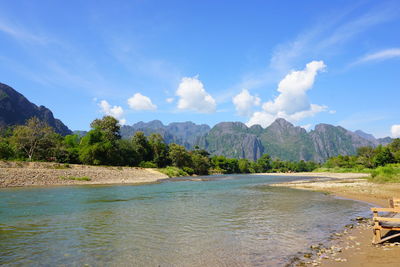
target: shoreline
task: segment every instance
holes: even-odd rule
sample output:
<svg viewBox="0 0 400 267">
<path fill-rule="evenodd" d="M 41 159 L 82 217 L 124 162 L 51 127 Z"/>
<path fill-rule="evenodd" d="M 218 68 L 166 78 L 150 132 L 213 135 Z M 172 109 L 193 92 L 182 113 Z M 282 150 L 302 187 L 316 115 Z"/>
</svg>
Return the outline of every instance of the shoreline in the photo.
<svg viewBox="0 0 400 267">
<path fill-rule="evenodd" d="M 319 244 L 311 247 L 311 252 L 305 254 L 296 261 L 295 266 L 324 266 L 328 267 L 339 266 L 361 266 L 365 267 L 382 266 L 392 267 L 397 266 L 400 261 L 400 240 L 396 239 L 383 245 L 372 245 L 372 212 L 370 218 L 356 218 L 354 224 L 350 225 L 338 233 L 333 234 L 329 240 L 321 246 Z M 396 196 L 400 196 L 400 184 L 377 184 L 368 182 L 365 178 L 368 174 L 351 174 L 319 173 L 304 173 L 300 174 L 275 174 L 282 176 L 304 177 L 306 179 L 272 184 L 269 186 L 286 187 L 302 190 L 309 190 L 331 194 L 336 197 L 369 203 L 375 206 L 388 207 L 388 199 Z"/>
<path fill-rule="evenodd" d="M 168 176 L 154 169 L 134 167 L 121 167 L 95 166 L 72 164 L 63 164 L 43 162 L 18 162 L 0 161 L 0 188 L 36 187 L 62 186 L 79 185 L 93 185 L 130 184 L 134 185 L 156 183 L 169 178 Z"/>
</svg>

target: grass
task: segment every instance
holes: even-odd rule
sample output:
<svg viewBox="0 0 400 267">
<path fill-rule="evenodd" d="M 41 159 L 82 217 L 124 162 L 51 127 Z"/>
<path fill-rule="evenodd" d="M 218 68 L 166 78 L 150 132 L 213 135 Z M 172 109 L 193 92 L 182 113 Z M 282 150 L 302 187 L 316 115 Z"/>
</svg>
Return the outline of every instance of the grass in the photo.
<svg viewBox="0 0 400 267">
<path fill-rule="evenodd" d="M 91 181 L 91 178 L 90 178 L 86 176 L 80 177 L 68 176 L 70 177 L 64 176 L 60 176 L 61 179 L 67 180 L 82 181 Z"/>
<path fill-rule="evenodd" d="M 367 179 L 372 182 L 381 183 L 400 183 L 400 164 L 388 164 L 388 165 L 380 167 L 377 168 L 371 171 L 371 177 Z"/>
<path fill-rule="evenodd" d="M 315 172 L 321 172 L 344 173 L 369 173 L 372 175 L 366 178 L 371 182 L 380 183 L 400 183 L 400 164 L 389 164 L 384 166 L 378 167 L 374 169 L 362 168 L 337 168 L 339 167 L 333 168 L 319 168 L 313 171 Z"/>
<path fill-rule="evenodd" d="M 315 172 L 322 172 L 341 173 L 371 173 L 372 169 L 364 168 L 360 167 L 350 168 L 337 167 L 333 168 L 328 168 L 322 167 L 314 170 L 312 171 Z"/>
<path fill-rule="evenodd" d="M 165 174 L 169 177 L 175 177 L 190 176 L 189 174 L 181 169 L 176 167 L 169 166 L 165 168 L 160 168 L 157 170 Z"/>
<path fill-rule="evenodd" d="M 68 164 L 55 164 L 52 166 L 48 168 L 59 169 L 68 169 L 72 167 Z"/>
</svg>

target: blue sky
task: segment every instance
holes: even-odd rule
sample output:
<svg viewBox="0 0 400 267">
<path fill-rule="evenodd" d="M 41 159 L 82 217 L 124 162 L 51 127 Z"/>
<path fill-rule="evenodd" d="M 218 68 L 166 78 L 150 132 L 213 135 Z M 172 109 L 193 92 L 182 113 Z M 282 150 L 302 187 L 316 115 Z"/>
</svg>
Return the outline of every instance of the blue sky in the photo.
<svg viewBox="0 0 400 267">
<path fill-rule="evenodd" d="M 258 123 L 266 126 L 278 117 L 283 117 L 300 126 L 311 129 L 319 122 L 340 125 L 351 130 L 361 129 L 379 137 L 400 135 L 400 3 L 395 1 L 155 1 L 0 1 L 0 81 L 11 86 L 39 105 L 44 105 L 72 129 L 88 129 L 92 119 L 110 113 L 126 124 L 158 119 L 166 123 L 177 121 L 191 121 L 213 125 L 221 121 L 241 121 L 249 125 Z"/>
</svg>

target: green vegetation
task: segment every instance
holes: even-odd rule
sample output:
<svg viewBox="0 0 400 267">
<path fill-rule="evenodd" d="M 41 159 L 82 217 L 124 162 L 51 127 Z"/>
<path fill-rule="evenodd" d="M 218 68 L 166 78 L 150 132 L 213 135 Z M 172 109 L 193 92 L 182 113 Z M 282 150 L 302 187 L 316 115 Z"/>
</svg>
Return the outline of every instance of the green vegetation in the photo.
<svg viewBox="0 0 400 267">
<path fill-rule="evenodd" d="M 91 129 L 85 136 L 73 135 L 61 136 L 45 123 L 34 117 L 27 121 L 25 125 L 18 126 L 11 128 L 0 130 L 0 159 L 9 160 L 57 162 L 50 168 L 59 169 L 70 168 L 69 164 L 84 164 L 102 166 L 137 166 L 145 168 L 157 168 L 162 172 L 170 176 L 206 175 L 212 173 L 219 173 L 223 174 L 240 173 L 287 172 L 298 172 L 311 171 L 318 167 L 316 163 L 303 161 L 295 162 L 273 159 L 267 154 L 262 155 L 256 162 L 245 159 L 236 159 L 218 155 L 212 156 L 205 150 L 197 147 L 190 151 L 178 144 L 166 144 L 162 136 L 158 134 L 152 134 L 147 136 L 142 132 L 136 132 L 130 140 L 121 139 L 120 126 L 115 118 L 107 115 L 101 119 L 94 120 L 91 124 Z"/>
<path fill-rule="evenodd" d="M 61 179 L 69 180 L 80 181 L 91 181 L 91 178 L 90 178 L 86 176 L 81 177 L 67 176 L 69 177 L 65 176 L 60 176 Z"/>
<path fill-rule="evenodd" d="M 163 173 L 167 175 L 169 177 L 178 177 L 189 176 L 189 174 L 181 169 L 180 169 L 176 167 L 169 166 L 165 168 L 159 168 L 158 170 Z"/>
<path fill-rule="evenodd" d="M 385 166 L 381 166 L 371 171 L 371 176 L 369 179 L 370 181 L 380 183 L 400 183 L 400 164 L 389 164 Z"/>
<path fill-rule="evenodd" d="M 394 140 L 388 146 L 379 146 L 375 148 L 369 147 L 360 147 L 357 152 L 357 155 L 353 156 L 344 156 L 340 155 L 336 157 L 329 158 L 323 165 L 322 167 L 313 170 L 317 172 L 346 172 L 367 173 L 371 173 L 370 181 L 379 183 L 390 182 L 394 183 L 396 182 L 400 182 L 400 138 Z"/>
</svg>

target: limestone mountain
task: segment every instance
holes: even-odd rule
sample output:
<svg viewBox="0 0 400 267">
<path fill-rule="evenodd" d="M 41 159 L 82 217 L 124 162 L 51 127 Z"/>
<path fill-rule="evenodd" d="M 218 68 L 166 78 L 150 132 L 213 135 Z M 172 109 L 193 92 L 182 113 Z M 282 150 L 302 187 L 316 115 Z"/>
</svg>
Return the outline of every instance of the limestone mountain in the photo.
<svg viewBox="0 0 400 267">
<path fill-rule="evenodd" d="M 121 127 L 120 133 L 123 138 L 129 138 L 133 136 L 135 132 L 140 131 L 144 132 L 147 136 L 153 133 L 157 133 L 161 135 L 167 143 L 176 143 L 184 146 L 188 149 L 192 149 L 196 145 L 200 143 L 202 138 L 210 131 L 210 127 L 204 124 L 200 125 L 196 124 L 192 122 L 175 122 L 168 125 L 164 125 L 160 120 L 154 120 L 146 123 L 141 121 L 131 126 L 125 125 Z"/>
<path fill-rule="evenodd" d="M 360 133 L 349 131 L 342 127 L 325 124 L 318 124 L 313 131 L 309 132 L 300 127 L 297 127 L 283 119 L 278 119 L 265 129 L 259 125 L 255 125 L 248 127 L 244 124 L 240 122 L 222 122 L 217 124 L 212 128 L 206 125 L 198 125 L 191 122 L 177 123 L 172 123 L 166 126 L 159 121 L 144 122 L 140 122 L 130 126 L 123 126 L 121 129 L 121 134 L 124 138 L 128 138 L 133 135 L 135 131 L 142 131 L 147 135 L 154 133 L 160 133 L 164 138 L 167 143 L 177 143 L 185 146 L 186 148 L 191 149 L 196 145 L 207 150 L 214 155 L 222 155 L 235 158 L 246 158 L 252 160 L 258 159 L 262 154 L 267 153 L 276 158 L 295 161 L 299 160 L 323 162 L 330 157 L 340 155 L 352 155 L 356 153 L 357 149 L 362 146 L 370 146 L 375 147 L 380 144 L 386 144 L 390 142 L 391 138 L 376 139 L 367 134 L 363 137 Z"/>
<path fill-rule="evenodd" d="M 0 126 L 4 127 L 8 126 L 24 124 L 27 120 L 33 117 L 36 117 L 45 122 L 52 127 L 53 127 L 56 132 L 62 135 L 72 134 L 71 130 L 58 119 L 54 118 L 53 113 L 47 108 L 43 106 L 38 106 L 32 103 L 24 96 L 6 84 L 0 83 Z"/>
<path fill-rule="evenodd" d="M 258 159 L 264 152 L 264 148 L 257 134 L 257 128 L 249 128 L 244 124 L 240 122 L 223 122 L 214 126 L 202 140 L 204 140 L 200 145 L 212 154 L 225 156 L 235 158 L 246 158 L 252 160 Z"/>
</svg>

